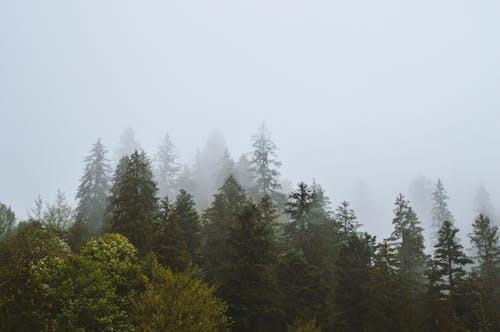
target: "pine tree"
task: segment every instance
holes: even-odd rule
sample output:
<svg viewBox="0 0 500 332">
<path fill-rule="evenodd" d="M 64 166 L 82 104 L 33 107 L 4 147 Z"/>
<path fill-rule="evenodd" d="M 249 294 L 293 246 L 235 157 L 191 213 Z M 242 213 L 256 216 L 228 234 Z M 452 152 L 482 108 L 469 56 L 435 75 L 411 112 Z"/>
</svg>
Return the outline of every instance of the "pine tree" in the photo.
<svg viewBox="0 0 500 332">
<path fill-rule="evenodd" d="M 175 147 L 167 133 L 158 149 L 155 158 L 156 165 L 155 170 L 155 178 L 158 184 L 159 192 L 161 196 L 173 196 L 177 190 L 177 181 L 180 170 L 180 167 L 177 161 L 177 155 Z"/>
<path fill-rule="evenodd" d="M 207 280 L 211 283 L 221 279 L 223 274 L 222 267 L 228 253 L 228 242 L 230 226 L 237 222 L 238 218 L 242 211 L 243 205 L 246 199 L 245 193 L 234 177 L 230 175 L 219 189 L 217 194 L 214 195 L 214 199 L 211 205 L 205 212 L 203 218 L 203 226 L 204 240 L 203 249 L 204 269 L 207 275 Z"/>
<path fill-rule="evenodd" d="M 495 210 L 491 202 L 490 194 L 489 193 L 486 189 L 483 184 L 480 184 L 480 185 L 477 191 L 475 199 L 475 212 L 479 214 L 481 214 L 487 217 L 491 220 L 494 220 L 496 216 Z"/>
<path fill-rule="evenodd" d="M 423 230 L 420 226 L 420 223 L 415 213 L 403 195 L 400 193 L 396 200 L 394 213 L 395 215 L 393 220 L 394 230 L 391 235 L 390 239 L 397 253 L 397 262 L 399 271 L 404 282 L 411 286 L 417 291 L 423 287 L 425 281 L 423 275 L 426 269 L 426 264 L 427 258 L 424 252 L 424 245 Z"/>
<path fill-rule="evenodd" d="M 235 167 L 234 162 L 231 157 L 227 149 L 225 149 L 223 156 L 217 164 L 217 167 L 214 173 L 215 181 L 215 183 L 218 189 L 223 183 L 224 183 L 225 179 L 231 175 L 235 176 L 234 175 L 235 171 Z"/>
<path fill-rule="evenodd" d="M 424 252 L 424 245 L 423 230 L 420 226 L 417 216 L 403 195 L 399 194 L 395 202 L 394 217 L 393 221 L 394 229 L 390 238 L 390 244 L 396 254 L 395 260 L 395 264 L 398 280 L 397 288 L 399 293 L 397 304 L 401 324 L 400 325 L 401 331 L 418 331 L 422 330 L 423 314 L 422 308 L 419 304 L 419 300 L 425 291 L 425 282 L 424 273 L 426 270 L 426 264 L 427 258 Z"/>
<path fill-rule="evenodd" d="M 153 249 L 157 255 L 158 262 L 176 272 L 183 272 L 189 267 L 191 260 L 182 229 L 178 218 L 167 197 L 166 197 L 161 200 L 159 217 L 154 226 L 155 230 Z"/>
<path fill-rule="evenodd" d="M 303 182 L 298 184 L 298 189 L 290 194 L 285 211 L 289 216 L 290 220 L 285 226 L 285 232 L 291 240 L 292 245 L 299 249 L 303 249 L 305 245 L 306 240 L 307 218 L 307 214 L 313 200 L 313 191 Z"/>
<path fill-rule="evenodd" d="M 149 248 L 152 224 L 157 214 L 157 200 L 156 196 L 157 190 L 156 184 L 153 180 L 152 172 L 150 162 L 144 152 L 140 154 L 136 151 L 131 156 L 125 168 L 123 174 L 119 175 L 121 170 L 117 169 L 117 175 L 110 200 L 111 218 L 111 231 L 122 234 L 127 237 L 132 244 L 138 249 L 140 254 L 145 254 Z"/>
<path fill-rule="evenodd" d="M 141 151 L 143 150 L 140 143 L 136 138 L 134 129 L 132 127 L 128 127 L 122 134 L 120 137 L 119 144 L 114 153 L 114 158 L 117 162 L 124 156 L 129 156 L 135 152 L 133 151 Z"/>
<path fill-rule="evenodd" d="M 459 231 L 450 220 L 445 220 L 441 228 L 438 233 L 438 241 L 435 247 L 435 251 L 434 258 L 437 270 L 442 279 L 441 289 L 442 293 L 451 297 L 456 293 L 458 285 L 463 279 L 466 272 L 464 266 L 473 262 L 463 253 L 463 246 L 459 244 L 456 235 Z"/>
<path fill-rule="evenodd" d="M 76 196 L 78 203 L 76 211 L 76 218 L 77 222 L 87 225 L 90 231 L 94 233 L 102 226 L 107 206 L 107 198 L 110 192 L 110 180 L 109 176 L 110 168 L 106 157 L 107 151 L 99 138 L 92 148 L 89 155 L 85 159 L 85 166 L 84 173 L 81 179 Z"/>
<path fill-rule="evenodd" d="M 251 169 L 254 174 L 256 186 L 256 195 L 260 197 L 268 195 L 275 199 L 281 186 L 278 180 L 279 174 L 278 168 L 282 165 L 276 158 L 276 145 L 271 140 L 269 131 L 263 123 L 257 133 L 253 138 L 253 150 L 251 162 Z"/>
<path fill-rule="evenodd" d="M 432 219 L 432 225 L 433 230 L 432 237 L 437 240 L 437 233 L 443 224 L 447 220 L 453 223 L 454 219 L 453 216 L 448 208 L 447 200 L 449 198 L 442 182 L 439 178 L 438 180 L 433 194 Z"/>
<path fill-rule="evenodd" d="M 251 190 L 255 185 L 253 181 L 252 166 L 250 161 L 244 153 L 234 166 L 234 175 L 236 179 L 240 184 L 245 191 Z"/>
<path fill-rule="evenodd" d="M 500 247 L 498 237 L 498 228 L 491 224 L 490 219 L 481 213 L 474 221 L 473 226 L 473 232 L 469 234 L 473 247 L 477 253 L 475 258 L 478 265 L 476 269 L 478 275 L 476 280 L 478 291 L 477 309 L 484 324 L 491 326 L 492 330 L 496 330 L 500 329 Z"/>
<path fill-rule="evenodd" d="M 176 198 L 174 209 L 174 215 L 182 230 L 182 235 L 188 251 L 194 264 L 201 264 L 200 258 L 201 252 L 201 225 L 199 215 L 195 208 L 193 197 L 184 190 L 180 190 L 179 194 Z"/>
<path fill-rule="evenodd" d="M 255 204 L 247 201 L 243 205 L 236 222 L 230 225 L 228 241 L 228 253 L 224 262 L 224 269 L 218 292 L 223 299 L 228 300 L 230 316 L 234 319 L 234 331 L 276 331 L 282 325 L 282 314 L 279 307 L 279 295 L 274 266 L 276 259 L 276 249 L 272 226 L 268 218 L 262 218 L 263 214 Z"/>
<path fill-rule="evenodd" d="M 373 263 L 369 270 L 368 276 L 367 291 L 368 295 L 366 305 L 367 309 L 366 324 L 365 328 L 367 332 L 399 332 L 400 328 L 399 309 L 397 303 L 400 296 L 397 288 L 399 282 L 397 274 L 396 257 L 396 253 L 393 247 L 386 240 L 380 244 L 378 244 L 373 257 Z"/>
<path fill-rule="evenodd" d="M 334 215 L 335 220 L 340 233 L 343 237 L 347 238 L 350 234 L 358 232 L 359 227 L 361 226 L 358 221 L 353 209 L 352 209 L 347 201 L 343 201 L 337 208 Z"/>
</svg>

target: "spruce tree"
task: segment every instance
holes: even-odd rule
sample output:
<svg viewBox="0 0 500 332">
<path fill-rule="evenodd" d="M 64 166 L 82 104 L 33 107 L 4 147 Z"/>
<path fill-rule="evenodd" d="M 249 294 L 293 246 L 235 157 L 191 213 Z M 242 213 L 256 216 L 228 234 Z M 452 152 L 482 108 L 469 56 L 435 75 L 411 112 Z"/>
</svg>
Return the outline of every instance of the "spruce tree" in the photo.
<svg viewBox="0 0 500 332">
<path fill-rule="evenodd" d="M 343 201 L 335 210 L 334 218 L 337 224 L 338 230 L 342 237 L 347 238 L 351 234 L 358 232 L 359 227 L 361 226 L 358 221 L 353 209 L 352 209 L 347 201 Z"/>
<path fill-rule="evenodd" d="M 437 269 L 438 274 L 441 278 L 441 289 L 443 294 L 452 297 L 456 293 L 458 285 L 463 279 L 466 273 L 465 266 L 473 262 L 467 257 L 463 251 L 463 246 L 459 244 L 457 237 L 458 228 L 455 228 L 452 221 L 445 220 L 441 228 L 438 233 L 438 241 L 435 247 L 434 259 Z"/>
<path fill-rule="evenodd" d="M 78 204 L 76 211 L 76 218 L 77 222 L 88 226 L 90 232 L 94 233 L 102 226 L 107 206 L 107 198 L 110 192 L 110 168 L 106 157 L 107 151 L 99 138 L 92 148 L 89 155 L 85 159 L 85 163 L 84 173 L 81 179 L 77 192 L 76 197 Z"/>
<path fill-rule="evenodd" d="M 398 280 L 397 288 L 399 293 L 397 304 L 401 324 L 400 327 L 402 331 L 419 331 L 422 329 L 423 317 L 423 309 L 420 305 L 419 301 L 425 290 L 425 282 L 424 273 L 426 270 L 427 257 L 424 253 L 424 239 L 422 234 L 423 230 L 420 226 L 417 216 L 403 195 L 399 194 L 395 202 L 394 217 L 393 221 L 394 229 L 390 238 L 390 244 L 396 254 L 395 260 L 395 264 Z"/>
<path fill-rule="evenodd" d="M 473 232 L 469 234 L 473 247 L 476 251 L 476 261 L 478 265 L 475 269 L 477 274 L 476 280 L 478 297 L 476 307 L 477 314 L 486 326 L 490 326 L 492 330 L 500 330 L 500 246 L 498 238 L 498 228 L 492 224 L 488 216 L 481 214 L 474 220 L 473 227 Z"/>
<path fill-rule="evenodd" d="M 223 263 L 228 253 L 228 246 L 229 230 L 231 226 L 237 222 L 238 218 L 242 211 L 243 205 L 246 199 L 246 196 L 244 191 L 233 176 L 229 176 L 214 196 L 214 199 L 211 205 L 205 212 L 203 218 L 203 231 L 204 235 L 203 252 L 203 266 L 207 276 L 207 280 L 211 283 L 221 279 L 224 272 L 222 271 Z"/>
<path fill-rule="evenodd" d="M 119 233 L 127 237 L 132 244 L 137 248 L 140 254 L 145 254 L 149 248 L 152 228 L 152 224 L 157 214 L 157 188 L 153 178 L 150 161 L 144 152 L 140 154 L 136 151 L 130 157 L 122 175 L 117 168 L 117 181 L 114 185 L 110 199 L 111 221 L 111 232 Z"/>
<path fill-rule="evenodd" d="M 218 292 L 220 296 L 228 302 L 230 315 L 234 320 L 234 331 L 274 331 L 279 330 L 282 324 L 282 313 L 280 309 L 279 293 L 274 266 L 276 261 L 276 247 L 274 237 L 273 226 L 269 219 L 261 217 L 269 212 L 263 212 L 253 203 L 248 201 L 243 204 L 242 209 L 235 222 L 230 225 L 228 240 L 228 251 L 225 259 Z"/>
<path fill-rule="evenodd" d="M 114 161 L 118 161 L 124 156 L 129 156 L 135 152 L 133 151 L 141 151 L 143 150 L 140 143 L 136 138 L 134 129 L 131 127 L 127 127 L 124 131 L 120 137 L 118 146 L 114 152 Z"/>
<path fill-rule="evenodd" d="M 423 230 L 415 213 L 403 195 L 400 193 L 395 202 L 394 217 L 393 222 L 394 228 L 390 240 L 397 253 L 397 261 L 398 267 L 402 280 L 409 285 L 416 291 L 421 290 L 425 282 L 423 275 L 426 269 L 426 264 L 427 258 L 424 252 L 424 245 Z"/>
<path fill-rule="evenodd" d="M 280 174 L 278 170 L 282 163 L 277 160 L 276 149 L 276 145 L 271 140 L 269 131 L 263 123 L 257 133 L 253 138 L 253 149 L 251 163 L 251 169 L 254 175 L 256 190 L 256 196 L 261 197 L 265 195 L 270 195 L 275 201 L 279 195 L 278 191 L 281 187 L 278 178 Z"/>
<path fill-rule="evenodd" d="M 445 189 L 442 181 L 438 178 L 435 189 L 432 195 L 433 199 L 432 212 L 432 222 L 431 226 L 433 230 L 432 237 L 436 240 L 438 236 L 438 232 L 446 220 L 453 222 L 454 220 L 453 216 L 450 211 L 448 207 L 447 201 L 449 198 Z"/>
<path fill-rule="evenodd" d="M 155 158 L 155 178 L 158 184 L 159 192 L 161 196 L 167 195 L 173 197 L 177 189 L 177 181 L 180 170 L 180 166 L 177 161 L 177 155 L 175 147 L 168 134 L 166 134 L 157 151 Z"/>
<path fill-rule="evenodd" d="M 192 196 L 182 189 L 181 189 L 175 201 L 174 212 L 175 217 L 182 231 L 182 235 L 188 251 L 194 264 L 198 265 L 201 264 L 200 258 L 201 252 L 201 224 L 199 215 L 195 208 L 195 204 Z"/>
<path fill-rule="evenodd" d="M 189 267 L 191 260 L 187 246 L 185 241 L 184 234 L 175 211 L 172 206 L 167 197 L 166 197 L 161 200 L 158 220 L 154 223 L 154 232 L 153 251 L 157 254 L 158 262 L 176 272 L 183 272 Z"/>
<path fill-rule="evenodd" d="M 231 175 L 234 175 L 235 171 L 235 167 L 234 162 L 231 157 L 227 149 L 226 148 L 222 157 L 217 164 L 217 165 L 216 169 L 214 173 L 215 183 L 218 189 L 223 183 L 224 183 L 225 179 Z"/>
</svg>

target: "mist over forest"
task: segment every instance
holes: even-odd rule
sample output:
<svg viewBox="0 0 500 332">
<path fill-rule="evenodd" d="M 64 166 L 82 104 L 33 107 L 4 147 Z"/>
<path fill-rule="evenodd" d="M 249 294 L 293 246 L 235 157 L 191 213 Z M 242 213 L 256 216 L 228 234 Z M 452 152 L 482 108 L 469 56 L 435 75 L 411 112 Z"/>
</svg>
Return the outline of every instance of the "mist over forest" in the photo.
<svg viewBox="0 0 500 332">
<path fill-rule="evenodd" d="M 0 1 L 0 331 L 278 331 L 301 332 L 500 331 L 500 172 L 500 158 L 496 150 L 500 137 L 500 1 L 306 1 L 193 1 L 97 1 Z"/>
</svg>

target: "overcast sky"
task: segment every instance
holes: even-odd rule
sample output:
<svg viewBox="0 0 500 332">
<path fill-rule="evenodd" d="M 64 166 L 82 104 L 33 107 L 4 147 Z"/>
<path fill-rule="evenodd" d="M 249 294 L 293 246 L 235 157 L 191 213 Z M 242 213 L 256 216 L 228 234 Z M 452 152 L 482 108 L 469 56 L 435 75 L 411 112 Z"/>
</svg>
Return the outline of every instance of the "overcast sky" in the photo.
<svg viewBox="0 0 500 332">
<path fill-rule="evenodd" d="M 473 211 L 473 197 L 481 180 L 490 192 L 496 206 L 500 199 L 500 7 L 500 1 L 372 1 L 258 1 L 165 0 L 159 1 L 26 1 L 0 1 L 0 201 L 10 205 L 22 219 L 38 193 L 51 202 L 58 187 L 72 199 L 82 172 L 83 159 L 98 136 L 111 151 L 126 127 L 132 126 L 144 147 L 152 153 L 165 133 L 170 133 L 184 160 L 190 162 L 196 150 L 215 129 L 224 135 L 233 157 L 250 150 L 250 138 L 262 121 L 266 122 L 279 149 L 283 176 L 293 182 L 317 180 L 327 191 L 334 203 L 352 198 L 354 188 L 361 182 L 375 199 L 386 221 L 362 220 L 367 230 L 385 237 L 390 232 L 392 204 L 397 192 L 407 192 L 411 177 L 422 174 L 434 181 L 439 176 L 443 179 L 451 197 L 450 204 L 461 226 L 470 223 Z"/>
</svg>

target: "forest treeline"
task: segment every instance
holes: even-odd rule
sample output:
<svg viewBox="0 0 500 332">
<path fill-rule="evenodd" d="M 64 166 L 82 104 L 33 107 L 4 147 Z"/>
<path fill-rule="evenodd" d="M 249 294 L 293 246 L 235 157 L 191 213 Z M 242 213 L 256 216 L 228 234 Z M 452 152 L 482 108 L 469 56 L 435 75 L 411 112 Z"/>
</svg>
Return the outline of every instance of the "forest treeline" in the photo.
<svg viewBox="0 0 500 332">
<path fill-rule="evenodd" d="M 46 204 L 38 198 L 27 220 L 18 221 L 9 206 L 0 203 L 0 331 L 364 331 L 500 331 L 500 249 L 497 230 L 491 215 L 482 212 L 472 221 L 472 233 L 460 237 L 468 242 L 461 244 L 443 182 L 438 179 L 432 196 L 433 248 L 425 251 L 423 227 L 409 200 L 402 193 L 394 199 L 393 232 L 388 238 L 379 240 L 364 231 L 349 203 L 344 201 L 334 209 L 318 183 L 302 183 L 286 194 L 279 180 L 279 162 L 268 130 L 263 125 L 252 139 L 254 151 L 234 162 L 226 151 L 222 153 L 215 173 L 201 167 L 197 173 L 206 172 L 205 183 L 198 182 L 192 171 L 178 164 L 174 145 L 167 136 L 152 160 L 132 142 L 116 155 L 113 171 L 106 150 L 100 139 L 94 144 L 87 158 L 76 197 L 79 205 L 74 209 L 68 205 L 63 193 L 59 193 L 54 204 Z M 199 198 L 200 189 L 216 186 L 212 199 Z"/>
</svg>

